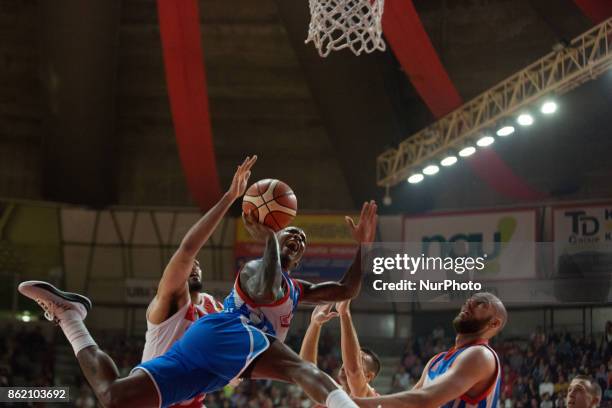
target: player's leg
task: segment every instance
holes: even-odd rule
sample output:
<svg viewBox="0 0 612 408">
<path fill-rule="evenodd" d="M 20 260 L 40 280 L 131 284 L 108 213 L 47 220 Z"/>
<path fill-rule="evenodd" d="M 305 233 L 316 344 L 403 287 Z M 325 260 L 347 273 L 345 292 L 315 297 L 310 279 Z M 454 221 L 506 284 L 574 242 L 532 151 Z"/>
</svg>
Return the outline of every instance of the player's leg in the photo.
<svg viewBox="0 0 612 408">
<path fill-rule="evenodd" d="M 159 397 L 157 389 L 150 377 L 143 370 L 136 370 L 127 377 L 119 378 L 119 373 L 113 360 L 103 351 L 96 346 L 90 346 L 78 352 L 77 358 L 82 371 L 101 404 L 106 408 L 117 407 L 159 407 Z"/>
<path fill-rule="evenodd" d="M 249 369 L 251 379 L 270 379 L 293 383 L 301 387 L 312 400 L 319 404 L 332 408 L 352 408 L 357 406 L 343 390 L 334 382 L 332 378 L 311 363 L 301 360 L 297 354 L 286 345 L 278 341 L 274 341 L 267 350 L 261 354 Z"/>
<path fill-rule="evenodd" d="M 37 302 L 45 312 L 45 317 L 49 320 L 57 322 L 72 346 L 82 371 L 101 404 L 105 407 L 117 407 L 121 406 L 140 407 L 150 407 L 159 405 L 159 396 L 155 385 L 145 372 L 138 370 L 128 377 L 120 379 L 118 370 L 112 359 L 98 347 L 85 326 L 83 320 L 91 306 L 91 302 L 86 297 L 72 293 L 64 292 L 45 282 L 37 281 L 29 281 L 21 283 L 18 289 L 21 293 Z"/>
</svg>

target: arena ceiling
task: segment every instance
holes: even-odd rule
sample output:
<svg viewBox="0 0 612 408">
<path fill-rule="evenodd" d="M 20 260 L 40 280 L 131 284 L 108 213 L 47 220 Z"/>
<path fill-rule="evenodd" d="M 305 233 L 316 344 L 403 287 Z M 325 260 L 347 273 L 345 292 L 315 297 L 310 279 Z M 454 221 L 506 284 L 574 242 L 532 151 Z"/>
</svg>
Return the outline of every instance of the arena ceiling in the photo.
<svg viewBox="0 0 612 408">
<path fill-rule="evenodd" d="M 221 186 L 227 186 L 237 163 L 248 153 L 260 155 L 253 178 L 280 178 L 293 186 L 302 208 L 317 211 L 354 209 L 367 198 L 381 199 L 384 192 L 375 186 L 375 159 L 378 154 L 435 120 L 438 106 L 457 98 L 466 101 L 549 52 L 556 44 L 582 33 L 595 23 L 587 5 L 604 5 L 596 12 L 607 13 L 605 0 L 414 0 L 414 9 L 456 94 L 428 83 L 430 61 L 410 47 L 410 41 L 396 42 L 387 51 L 358 57 L 342 51 L 322 60 L 311 46 L 304 44 L 309 16 L 306 0 L 202 0 L 198 2 L 215 164 Z M 0 51 L 0 196 L 50 200 L 91 205 L 193 205 L 178 151 L 169 101 L 156 0 L 79 1 L 5 0 L 0 3 L 0 29 L 4 38 Z M 564 95 L 557 118 L 537 125 L 526 134 L 494 147 L 497 162 L 540 195 L 539 200 L 598 198 L 610 196 L 612 167 L 609 161 L 612 95 L 612 73 Z M 531 200 L 516 197 L 502 186 L 485 182 L 474 168 L 460 166 L 417 188 L 404 185 L 392 188 L 393 205 L 382 211 L 399 212 L 523 203 Z M 407 73 L 404 58 L 414 55 L 413 66 L 426 68 Z M 201 178 L 203 191 L 214 184 L 213 174 Z M 424 104 L 423 86 L 431 101 Z"/>
</svg>

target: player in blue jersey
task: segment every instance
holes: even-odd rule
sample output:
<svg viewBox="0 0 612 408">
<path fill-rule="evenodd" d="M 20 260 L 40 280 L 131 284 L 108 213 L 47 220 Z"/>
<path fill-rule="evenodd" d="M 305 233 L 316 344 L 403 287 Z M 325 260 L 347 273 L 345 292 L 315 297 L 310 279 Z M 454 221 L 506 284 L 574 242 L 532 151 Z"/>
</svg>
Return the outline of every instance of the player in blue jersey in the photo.
<svg viewBox="0 0 612 408">
<path fill-rule="evenodd" d="M 371 408 L 383 407 L 390 408 L 497 408 L 501 384 L 501 364 L 497 355 L 488 344 L 488 340 L 498 334 L 507 323 L 507 312 L 502 302 L 495 295 L 484 292 L 475 294 L 467 300 L 453 322 L 457 334 L 454 347 L 433 357 L 426 366 L 420 379 L 412 390 L 395 394 L 371 398 L 355 399 L 360 407 Z"/>
<path fill-rule="evenodd" d="M 360 249 L 351 266 L 340 281 L 315 284 L 290 278 L 290 272 L 299 262 L 306 247 L 306 236 L 299 228 L 289 227 L 276 233 L 253 220 L 250 214 L 245 214 L 245 224 L 252 235 L 267 244 L 262 258 L 247 263 L 239 273 L 233 289 L 225 302 L 226 311 L 213 315 L 207 315 L 195 322 L 172 348 L 163 355 L 139 365 L 126 378 L 118 378 L 112 360 L 96 346 L 82 321 L 91 307 L 91 301 L 80 295 L 60 291 L 50 286 L 29 286 L 27 295 L 41 304 L 48 314 L 58 320 L 70 343 L 80 345 L 75 353 L 85 376 L 104 407 L 165 407 L 223 387 L 235 378 L 273 379 L 298 384 L 315 401 L 331 408 L 353 408 L 357 407 L 332 379 L 313 365 L 304 361 L 283 343 L 294 311 L 300 300 L 311 303 L 335 302 L 355 297 L 359 292 L 362 278 Z M 357 243 L 366 244 L 373 242 L 376 228 L 376 203 L 368 202 L 363 205 L 360 219 L 357 225 L 347 216 L 347 222 Z"/>
</svg>

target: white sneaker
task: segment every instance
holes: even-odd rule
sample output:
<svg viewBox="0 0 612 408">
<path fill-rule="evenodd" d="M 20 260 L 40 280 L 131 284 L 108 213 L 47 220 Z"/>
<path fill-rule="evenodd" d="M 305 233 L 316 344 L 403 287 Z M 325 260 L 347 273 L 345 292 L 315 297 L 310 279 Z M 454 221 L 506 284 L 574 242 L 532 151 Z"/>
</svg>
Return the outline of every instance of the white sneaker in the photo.
<svg viewBox="0 0 612 408">
<path fill-rule="evenodd" d="M 67 311 L 74 318 L 76 312 L 76 317 L 85 318 L 92 305 L 90 300 L 86 297 L 75 293 L 63 292 L 47 282 L 39 281 L 25 281 L 20 284 L 18 288 L 19 292 L 39 304 L 44 311 L 44 315 L 47 320 L 59 322 Z"/>
</svg>

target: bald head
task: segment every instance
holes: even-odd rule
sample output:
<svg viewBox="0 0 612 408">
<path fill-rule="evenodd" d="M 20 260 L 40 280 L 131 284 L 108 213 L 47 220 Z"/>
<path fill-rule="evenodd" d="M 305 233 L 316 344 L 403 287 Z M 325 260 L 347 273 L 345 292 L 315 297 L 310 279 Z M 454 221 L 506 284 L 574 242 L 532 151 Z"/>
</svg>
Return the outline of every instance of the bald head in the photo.
<svg viewBox="0 0 612 408">
<path fill-rule="evenodd" d="M 506 324 L 507 320 L 507 312 L 501 300 L 491 293 L 485 292 L 481 292 L 473 295 L 465 302 L 460 311 L 453 321 L 454 328 L 458 334 L 471 335 L 477 334 L 486 338 L 491 338 L 500 332 Z"/>
<path fill-rule="evenodd" d="M 498 332 L 502 330 L 505 326 L 507 322 L 508 317 L 506 309 L 504 305 L 500 299 L 496 296 L 491 293 L 487 292 L 481 292 L 474 295 L 474 296 L 478 296 L 483 298 L 487 300 L 489 304 L 493 306 L 494 312 L 494 317 L 500 319 L 500 326 Z"/>
</svg>

